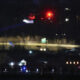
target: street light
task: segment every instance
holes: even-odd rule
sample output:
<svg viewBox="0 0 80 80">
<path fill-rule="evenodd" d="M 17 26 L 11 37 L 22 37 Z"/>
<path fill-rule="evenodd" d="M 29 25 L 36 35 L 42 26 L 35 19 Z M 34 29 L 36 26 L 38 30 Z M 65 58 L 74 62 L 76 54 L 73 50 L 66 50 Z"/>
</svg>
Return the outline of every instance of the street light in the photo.
<svg viewBox="0 0 80 80">
<path fill-rule="evenodd" d="M 66 12 L 67 11 L 71 10 L 69 8 L 65 8 Z"/>
<path fill-rule="evenodd" d="M 32 54 L 34 52 L 31 50 L 30 49 L 29 54 Z"/>
<path fill-rule="evenodd" d="M 71 64 L 72 64 L 71 60 L 70 63 Z"/>
<path fill-rule="evenodd" d="M 42 63 L 46 64 L 49 62 L 45 61 Z"/>
<path fill-rule="evenodd" d="M 44 48 L 44 51 L 46 51 L 46 48 Z"/>
<path fill-rule="evenodd" d="M 14 62 L 10 62 L 9 65 L 12 67 L 14 67 L 15 63 Z"/>
<path fill-rule="evenodd" d="M 39 69 L 37 67 L 36 72 L 39 72 Z"/>
<path fill-rule="evenodd" d="M 68 60 L 66 63 L 67 64 L 69 64 Z"/>
<path fill-rule="evenodd" d="M 53 72 L 56 70 L 52 69 L 52 73 Z"/>
<path fill-rule="evenodd" d="M 77 66 L 79 63 L 79 61 L 77 61 Z"/>
<path fill-rule="evenodd" d="M 76 63 L 74 60 L 73 64 L 75 65 Z"/>
<path fill-rule="evenodd" d="M 65 18 L 65 22 L 69 22 L 69 18 Z"/>
</svg>

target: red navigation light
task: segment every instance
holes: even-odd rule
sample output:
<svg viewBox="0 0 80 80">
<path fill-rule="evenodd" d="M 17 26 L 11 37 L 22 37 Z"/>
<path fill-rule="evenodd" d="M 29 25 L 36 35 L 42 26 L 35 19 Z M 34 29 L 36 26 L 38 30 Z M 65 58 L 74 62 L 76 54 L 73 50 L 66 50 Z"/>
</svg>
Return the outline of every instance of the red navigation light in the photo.
<svg viewBox="0 0 80 80">
<path fill-rule="evenodd" d="M 51 18 L 52 16 L 53 18 L 53 12 L 49 11 L 48 11 L 46 15 L 46 16 Z"/>
<path fill-rule="evenodd" d="M 35 15 L 35 14 L 30 13 L 28 17 L 30 20 L 34 20 L 36 18 Z"/>
<path fill-rule="evenodd" d="M 35 18 L 35 16 L 29 16 L 30 21 L 31 20 L 34 20 Z"/>
<path fill-rule="evenodd" d="M 52 11 L 48 11 L 46 14 L 46 17 L 49 18 L 54 18 L 54 13 Z"/>
</svg>

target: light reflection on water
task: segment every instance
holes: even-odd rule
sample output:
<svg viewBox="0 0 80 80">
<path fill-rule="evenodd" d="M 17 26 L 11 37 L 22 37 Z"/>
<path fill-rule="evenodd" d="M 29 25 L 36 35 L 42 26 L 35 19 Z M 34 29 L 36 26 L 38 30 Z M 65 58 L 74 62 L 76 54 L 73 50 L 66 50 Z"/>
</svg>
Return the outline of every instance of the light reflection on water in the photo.
<svg viewBox="0 0 80 80">
<path fill-rule="evenodd" d="M 79 48 L 80 46 L 80 45 L 68 44 L 54 44 L 50 43 L 52 44 L 48 43 L 44 43 L 46 44 L 40 43 L 0 43 L 0 50 L 8 50 L 16 48 L 20 48 L 29 49 L 37 50 L 41 50 L 41 48 L 44 49 L 51 51 L 58 51 L 64 49 L 68 49 L 75 50 L 75 48 Z"/>
</svg>

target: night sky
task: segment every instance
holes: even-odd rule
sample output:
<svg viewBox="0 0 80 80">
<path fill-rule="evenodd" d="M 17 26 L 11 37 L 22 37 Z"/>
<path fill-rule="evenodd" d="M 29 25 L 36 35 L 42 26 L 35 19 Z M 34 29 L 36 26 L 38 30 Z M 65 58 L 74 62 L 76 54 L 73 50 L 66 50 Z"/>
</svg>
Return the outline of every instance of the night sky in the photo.
<svg viewBox="0 0 80 80">
<path fill-rule="evenodd" d="M 47 27 L 45 28 L 44 25 L 39 25 L 39 29 L 38 27 L 38 23 L 37 25 L 23 25 L 16 27 L 17 25 L 15 24 L 20 24 L 23 18 L 26 17 L 29 12 L 34 12 L 38 11 L 39 13 L 39 10 L 48 7 L 46 8 L 51 7 L 55 8 L 53 7 L 55 7 L 58 14 L 59 14 L 59 12 L 61 8 L 62 10 L 66 7 L 70 7 L 75 10 L 72 12 L 73 14 L 74 15 L 79 14 L 80 16 L 79 6 L 80 8 L 79 4 L 79 0 L 1 0 L 0 3 L 0 11 L 1 9 L 0 14 L 0 35 L 4 35 L 4 34 L 8 35 L 6 34 L 11 35 L 21 33 L 21 35 L 24 31 L 27 35 L 27 33 L 30 34 L 40 34 L 40 35 L 48 33 L 48 36 L 52 36 L 53 34 L 57 32 L 61 33 L 65 33 L 64 32 L 70 35 L 72 36 L 70 37 L 73 37 L 77 35 L 77 33 L 79 37 L 79 29 L 80 29 L 79 27 L 75 27 L 76 25 L 77 24 L 73 24 L 74 22 L 72 24 L 68 25 L 63 24 L 61 25 L 46 25 Z M 53 27 L 49 28 L 49 26 L 55 26 L 52 28 Z M 66 25 L 66 27 L 67 28 L 63 28 L 65 27 Z M 71 27 L 67 27 L 67 26 L 69 26 Z M 9 27 L 8 28 L 8 29 L 5 28 Z M 59 16 L 61 15 L 57 15 Z M 73 17 L 75 16 L 71 16 Z M 10 26 L 10 30 L 9 28 Z M 42 28 L 43 26 L 44 28 Z M 33 30 L 34 29 L 36 30 Z"/>
</svg>

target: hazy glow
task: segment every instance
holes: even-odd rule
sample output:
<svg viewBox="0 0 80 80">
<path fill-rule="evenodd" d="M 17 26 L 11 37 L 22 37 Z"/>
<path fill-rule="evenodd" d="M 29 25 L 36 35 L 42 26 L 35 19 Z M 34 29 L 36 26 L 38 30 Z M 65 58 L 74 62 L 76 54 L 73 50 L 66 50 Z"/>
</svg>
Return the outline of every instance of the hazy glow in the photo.
<svg viewBox="0 0 80 80">
<path fill-rule="evenodd" d="M 30 21 L 31 20 L 34 20 L 35 18 L 35 16 L 29 16 Z"/>
<path fill-rule="evenodd" d="M 65 18 L 65 21 L 68 22 L 69 20 L 69 18 Z"/>
<path fill-rule="evenodd" d="M 22 66 L 21 69 L 22 72 L 26 72 L 27 68 L 26 66 Z"/>
<path fill-rule="evenodd" d="M 20 63 L 17 65 L 21 66 L 24 64 Z"/>
<path fill-rule="evenodd" d="M 34 52 L 31 50 L 30 49 L 29 54 L 32 54 Z"/>
<path fill-rule="evenodd" d="M 40 51 L 43 51 L 42 47 L 41 49 L 40 47 Z"/>
<path fill-rule="evenodd" d="M 42 63 L 46 64 L 49 62 L 45 61 Z"/>
<path fill-rule="evenodd" d="M 35 43 L 29 43 L 26 45 L 38 46 L 42 46 L 55 47 L 66 47 L 64 48 L 69 47 L 71 48 L 80 47 L 79 45 L 75 45 L 67 44 L 47 44 Z"/>
<path fill-rule="evenodd" d="M 44 48 L 44 51 L 46 51 L 46 48 Z"/>
<path fill-rule="evenodd" d="M 15 64 L 14 62 L 10 62 L 9 64 L 12 68 Z"/>
<path fill-rule="evenodd" d="M 41 43 L 46 43 L 47 41 L 47 39 L 46 38 L 42 38 L 41 41 Z"/>
<path fill-rule="evenodd" d="M 67 64 L 69 64 L 68 60 L 66 63 Z"/>
<path fill-rule="evenodd" d="M 51 18 L 54 16 L 54 15 L 52 11 L 49 11 L 46 13 L 46 17 Z"/>
<path fill-rule="evenodd" d="M 78 60 L 77 63 L 78 64 L 79 64 Z"/>
<path fill-rule="evenodd" d="M 70 62 L 72 61 L 68 62 L 67 60 L 66 64 L 70 64 L 77 65 L 79 64 L 79 61 Z"/>
<path fill-rule="evenodd" d="M 39 72 L 39 69 L 37 67 L 36 72 Z"/>
<path fill-rule="evenodd" d="M 25 60 L 21 60 L 21 63 L 25 63 L 26 61 Z"/>
<path fill-rule="evenodd" d="M 67 11 L 71 10 L 69 8 L 65 8 L 66 12 Z"/>
<path fill-rule="evenodd" d="M 56 70 L 52 69 L 52 73 L 53 72 Z"/>
<path fill-rule="evenodd" d="M 76 64 L 75 60 L 73 63 L 74 64 Z"/>
<path fill-rule="evenodd" d="M 71 60 L 70 63 L 71 64 L 72 64 Z"/>
<path fill-rule="evenodd" d="M 67 44 L 52 44 L 46 43 L 48 44 L 36 43 L 24 43 L 26 44 L 22 43 L 21 44 L 19 43 L 14 43 L 14 45 L 18 45 L 23 46 L 27 45 L 28 46 L 41 46 L 46 47 L 44 46 L 51 47 L 58 47 L 71 48 L 75 48 L 80 47 L 80 45 Z M 8 43 L 0 43 L 1 46 L 6 45 L 11 45 Z"/>
<path fill-rule="evenodd" d="M 26 74 L 27 73 L 30 71 L 26 70 Z"/>
</svg>

